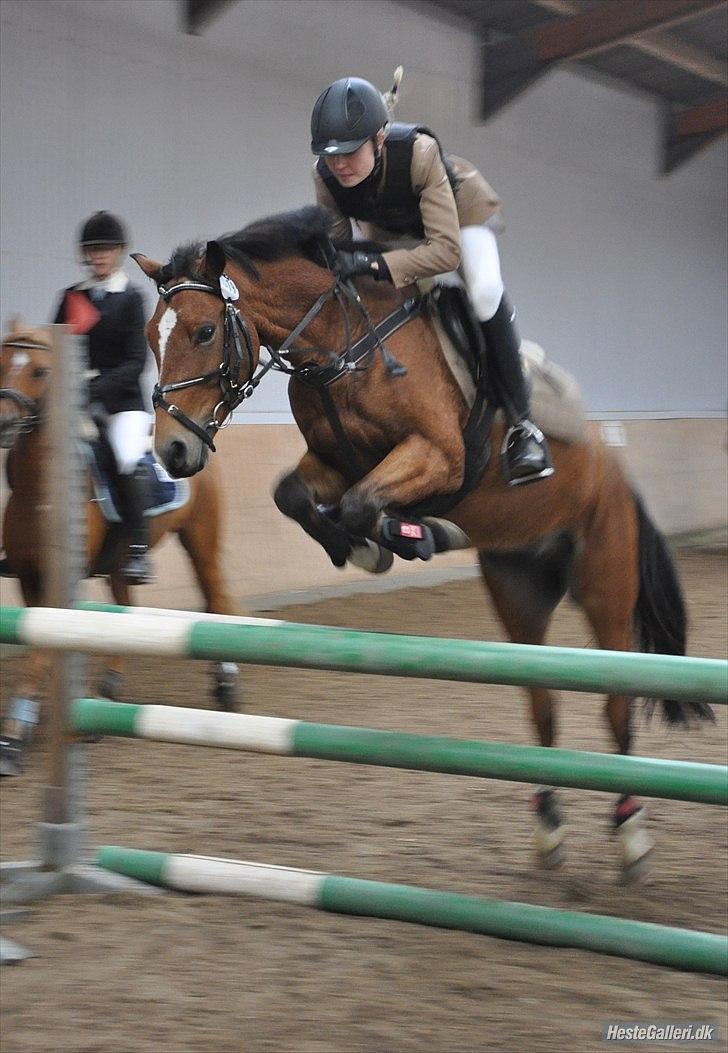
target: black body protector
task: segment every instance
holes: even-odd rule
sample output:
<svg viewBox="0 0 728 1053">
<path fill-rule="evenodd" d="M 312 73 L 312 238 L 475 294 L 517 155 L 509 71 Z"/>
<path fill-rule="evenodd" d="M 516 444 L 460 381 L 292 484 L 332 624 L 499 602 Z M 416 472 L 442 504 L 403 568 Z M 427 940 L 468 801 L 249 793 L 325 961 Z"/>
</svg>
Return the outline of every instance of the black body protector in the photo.
<svg viewBox="0 0 728 1053">
<path fill-rule="evenodd" d="M 329 169 L 323 156 L 317 161 L 317 171 L 343 215 L 363 221 L 369 222 L 398 234 L 422 238 L 424 234 L 419 197 L 411 184 L 411 169 L 414 140 L 418 134 L 426 134 L 436 141 L 453 192 L 457 187 L 457 178 L 452 165 L 433 132 L 426 126 L 393 122 L 389 127 L 386 142 L 386 168 L 383 182 L 380 186 L 381 161 L 376 165 L 372 175 L 356 186 L 349 188 L 343 187 Z"/>
</svg>

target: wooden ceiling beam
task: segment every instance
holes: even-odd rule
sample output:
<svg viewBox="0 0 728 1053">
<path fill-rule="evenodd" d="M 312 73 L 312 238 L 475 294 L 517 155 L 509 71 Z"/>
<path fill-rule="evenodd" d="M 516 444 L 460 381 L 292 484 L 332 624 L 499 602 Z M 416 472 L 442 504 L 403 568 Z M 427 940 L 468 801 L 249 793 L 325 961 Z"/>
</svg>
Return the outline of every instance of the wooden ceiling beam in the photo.
<svg viewBox="0 0 728 1053">
<path fill-rule="evenodd" d="M 679 136 L 686 136 L 710 132 L 723 132 L 728 131 L 728 97 L 722 97 L 692 108 L 673 114 L 671 122 L 672 131 Z"/>
<path fill-rule="evenodd" d="M 666 32 L 654 30 L 629 37 L 620 43 L 659 60 L 663 61 L 707 81 L 724 87 L 728 87 L 728 64 L 701 49 L 688 44 Z M 559 14 L 568 15 L 578 14 L 582 9 L 574 0 L 532 0 L 541 7 Z"/>
<path fill-rule="evenodd" d="M 557 62 L 579 58 L 627 40 L 640 32 L 691 18 L 703 12 L 725 4 L 725 0 L 618 0 L 608 0 L 594 8 L 534 27 L 500 43 L 483 45 L 482 95 L 481 116 L 486 120 L 542 76 Z"/>
<path fill-rule="evenodd" d="M 200 35 L 204 29 L 208 25 L 236 0 L 181 0 L 182 19 L 185 32 L 194 35 Z"/>
<path fill-rule="evenodd" d="M 671 107 L 666 108 L 663 122 L 662 141 L 661 174 L 666 175 L 673 171 L 696 153 L 728 131 L 728 97 L 721 97 L 687 110 L 677 111 Z"/>
<path fill-rule="evenodd" d="M 530 44 L 538 58 L 544 61 L 555 61 L 578 58 L 624 41 L 636 33 L 658 27 L 665 27 L 691 18 L 720 4 L 722 0 L 622 0 L 618 3 L 609 0 L 593 9 L 528 30 L 521 34 L 521 39 Z"/>
</svg>

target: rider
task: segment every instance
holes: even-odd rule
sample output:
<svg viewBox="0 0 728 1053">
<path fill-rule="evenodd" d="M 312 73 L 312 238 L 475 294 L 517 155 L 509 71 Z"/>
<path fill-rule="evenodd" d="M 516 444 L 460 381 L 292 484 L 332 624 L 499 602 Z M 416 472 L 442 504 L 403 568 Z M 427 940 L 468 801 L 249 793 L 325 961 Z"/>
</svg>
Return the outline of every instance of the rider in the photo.
<svg viewBox="0 0 728 1053">
<path fill-rule="evenodd" d="M 95 373 L 89 383 L 89 405 L 101 411 L 93 415 L 103 423 L 106 438 L 114 456 L 122 518 L 129 546 L 124 575 L 129 584 L 143 584 L 152 580 L 148 556 L 148 529 L 144 514 L 147 503 L 147 476 L 140 462 L 148 446 L 151 418 L 145 410 L 140 381 L 147 354 L 143 301 L 141 295 L 121 269 L 121 257 L 128 240 L 122 221 L 107 211 L 98 211 L 84 222 L 79 232 L 78 245 L 89 274 L 85 280 L 63 292 L 54 323 L 68 323 L 75 332 L 87 336 L 89 367 Z"/>
<path fill-rule="evenodd" d="M 338 253 L 337 272 L 345 278 L 363 275 L 390 282 L 397 288 L 460 267 L 478 320 L 509 426 L 503 448 L 505 472 L 510 485 L 528 483 L 554 474 L 544 435 L 530 419 L 529 397 L 521 365 L 513 313 L 504 292 L 495 233 L 500 200 L 473 164 L 444 154 L 436 137 L 423 126 L 392 123 L 382 94 L 367 80 L 351 77 L 335 81 L 317 98 L 311 118 L 312 152 L 319 157 L 313 173 L 318 203 L 336 216 L 331 235 L 334 241 L 351 240 L 354 221 L 354 236 L 386 243 L 408 242 L 381 254 L 359 251 Z"/>
</svg>

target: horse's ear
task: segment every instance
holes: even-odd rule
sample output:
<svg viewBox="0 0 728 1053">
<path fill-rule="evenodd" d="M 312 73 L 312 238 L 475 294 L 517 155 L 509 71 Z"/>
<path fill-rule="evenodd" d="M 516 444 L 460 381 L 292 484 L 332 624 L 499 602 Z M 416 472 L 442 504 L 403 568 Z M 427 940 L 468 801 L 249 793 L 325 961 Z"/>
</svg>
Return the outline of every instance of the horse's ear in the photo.
<svg viewBox="0 0 728 1053">
<path fill-rule="evenodd" d="M 13 335 L 21 332 L 23 327 L 22 326 L 22 317 L 19 315 L 13 315 L 9 320 L 10 333 Z"/>
<path fill-rule="evenodd" d="M 207 241 L 205 255 L 202 262 L 203 270 L 213 281 L 217 282 L 224 271 L 227 261 L 224 251 L 218 241 Z"/>
<path fill-rule="evenodd" d="M 162 264 L 156 261 L 152 260 L 140 253 L 132 253 L 130 256 L 147 276 L 156 282 L 162 269 Z"/>
</svg>

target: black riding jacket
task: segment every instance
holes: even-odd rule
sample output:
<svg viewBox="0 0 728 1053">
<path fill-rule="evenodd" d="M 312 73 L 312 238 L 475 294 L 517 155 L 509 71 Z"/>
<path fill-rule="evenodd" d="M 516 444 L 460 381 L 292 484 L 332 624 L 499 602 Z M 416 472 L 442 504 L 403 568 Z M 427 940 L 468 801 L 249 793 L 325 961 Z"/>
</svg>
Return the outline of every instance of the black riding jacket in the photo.
<svg viewBox="0 0 728 1053">
<path fill-rule="evenodd" d="M 92 299 L 88 290 L 75 286 L 63 291 L 53 322 L 57 324 L 66 323 L 66 297 L 71 291 L 87 297 L 101 317 L 86 335 L 88 342 L 88 365 L 91 370 L 98 370 L 99 374 L 89 382 L 89 402 L 101 402 L 108 414 L 146 409 L 140 385 L 140 378 L 146 364 L 147 350 L 143 301 L 140 292 L 130 284 L 123 291 L 107 292 L 99 299 Z"/>
</svg>

